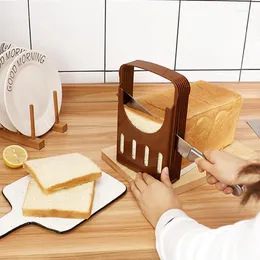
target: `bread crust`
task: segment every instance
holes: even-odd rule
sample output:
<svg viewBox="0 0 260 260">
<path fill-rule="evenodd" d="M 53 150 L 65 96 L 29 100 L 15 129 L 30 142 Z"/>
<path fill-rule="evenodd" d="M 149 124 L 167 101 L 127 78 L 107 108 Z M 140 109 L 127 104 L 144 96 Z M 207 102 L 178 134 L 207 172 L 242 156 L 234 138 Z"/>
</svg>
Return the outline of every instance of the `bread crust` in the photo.
<svg viewBox="0 0 260 260">
<path fill-rule="evenodd" d="M 64 211 L 53 209 L 48 210 L 36 209 L 23 209 L 23 216 L 28 217 L 44 217 L 63 218 L 70 218 L 85 219 L 89 218 L 91 214 L 89 212 L 87 213 L 72 211 Z"/>
<path fill-rule="evenodd" d="M 41 189 L 45 194 L 50 194 L 61 189 L 71 188 L 84 183 L 89 182 L 95 181 L 98 179 L 102 176 L 102 172 L 97 172 L 89 174 L 79 177 L 71 179 L 68 181 L 61 183 L 56 184 L 47 188 L 47 189 L 43 187 L 37 177 L 37 176 L 31 168 L 25 163 L 24 164 L 24 168 L 35 180 Z"/>
<path fill-rule="evenodd" d="M 215 99 L 219 99 L 218 108 L 224 107 L 229 104 L 234 102 L 243 101 L 242 96 L 238 93 L 222 87 L 215 84 L 202 81 L 191 82 L 191 91 L 190 91 L 188 108 L 187 119 L 188 120 L 192 118 L 216 109 L 216 104 Z M 137 100 L 144 108 L 153 113 L 153 116 L 163 120 L 164 118 L 164 112 L 166 107 L 172 107 L 174 100 L 174 89 L 172 88 L 163 92 L 159 92 L 155 94 L 149 94 L 138 99 Z M 149 120 L 155 120 L 150 115 L 145 115 L 151 119 Z M 204 97 L 201 97 L 201 94 L 204 94 Z M 136 110 L 132 110 L 132 111 L 136 113 Z"/>
</svg>

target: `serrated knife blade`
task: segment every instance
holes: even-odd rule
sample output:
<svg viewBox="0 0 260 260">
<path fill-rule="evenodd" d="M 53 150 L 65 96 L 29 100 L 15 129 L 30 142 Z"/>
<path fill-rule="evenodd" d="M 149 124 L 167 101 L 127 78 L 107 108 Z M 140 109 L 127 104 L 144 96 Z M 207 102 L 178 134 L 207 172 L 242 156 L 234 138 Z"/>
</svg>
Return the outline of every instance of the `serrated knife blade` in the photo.
<svg viewBox="0 0 260 260">
<path fill-rule="evenodd" d="M 152 116 L 152 114 L 145 108 L 135 99 L 129 94 L 125 91 L 123 91 L 123 100 L 124 104 L 128 106 L 129 107 Z"/>
</svg>

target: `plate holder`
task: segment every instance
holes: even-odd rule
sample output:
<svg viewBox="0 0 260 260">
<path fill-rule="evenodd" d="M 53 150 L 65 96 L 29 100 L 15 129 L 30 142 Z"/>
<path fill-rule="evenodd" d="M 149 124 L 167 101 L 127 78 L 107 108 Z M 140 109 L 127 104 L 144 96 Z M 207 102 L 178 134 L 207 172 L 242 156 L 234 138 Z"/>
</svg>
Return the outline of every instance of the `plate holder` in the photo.
<svg viewBox="0 0 260 260">
<path fill-rule="evenodd" d="M 35 124 L 34 109 L 34 105 L 30 103 L 29 108 L 30 114 L 30 118 L 31 136 L 26 136 L 20 133 L 19 131 L 15 132 L 10 131 L 4 127 L 2 126 L 0 130 L 0 137 L 1 137 L 10 141 L 12 141 L 35 149 L 40 150 L 45 147 L 45 140 L 41 138 L 36 137 L 35 132 Z M 57 91 L 53 91 L 54 110 L 55 116 L 55 122 L 52 128 L 50 129 L 56 132 L 64 133 L 68 129 L 67 124 L 68 123 L 63 123 L 59 121 L 58 102 Z"/>
</svg>

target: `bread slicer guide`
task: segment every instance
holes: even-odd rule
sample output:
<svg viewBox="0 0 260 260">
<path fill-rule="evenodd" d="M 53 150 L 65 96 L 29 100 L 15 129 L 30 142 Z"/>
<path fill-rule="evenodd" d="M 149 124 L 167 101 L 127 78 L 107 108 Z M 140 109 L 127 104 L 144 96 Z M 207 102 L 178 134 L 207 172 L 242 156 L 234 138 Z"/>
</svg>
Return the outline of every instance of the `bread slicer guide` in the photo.
<svg viewBox="0 0 260 260">
<path fill-rule="evenodd" d="M 188 101 L 190 90 L 190 85 L 187 79 L 182 75 L 165 67 L 152 63 L 140 60 L 136 61 L 121 65 L 119 73 L 120 79 L 120 84 L 118 90 L 118 106 L 117 133 L 116 158 L 118 162 L 135 171 L 146 172 L 159 179 L 161 171 L 165 166 L 169 167 L 170 178 L 172 183 L 180 179 L 182 156 L 176 151 L 176 134 L 184 139 L 186 125 Z M 167 107 L 165 111 L 165 117 L 161 127 L 156 133 L 145 133 L 135 127 L 131 122 L 126 114 L 124 106 L 126 102 L 124 95 L 125 92 L 133 97 L 134 69 L 136 67 L 154 73 L 170 81 L 173 85 L 175 89 L 175 93 L 172 107 Z"/>
</svg>

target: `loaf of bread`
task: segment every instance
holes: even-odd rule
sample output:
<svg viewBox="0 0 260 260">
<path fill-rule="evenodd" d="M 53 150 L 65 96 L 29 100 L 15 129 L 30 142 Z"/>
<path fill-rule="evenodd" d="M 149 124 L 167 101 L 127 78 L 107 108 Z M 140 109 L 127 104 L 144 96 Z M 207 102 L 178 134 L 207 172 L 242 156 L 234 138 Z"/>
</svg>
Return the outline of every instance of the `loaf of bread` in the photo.
<svg viewBox="0 0 260 260">
<path fill-rule="evenodd" d="M 237 93 L 220 87 L 216 84 L 208 83 L 203 81 L 199 81 L 191 84 L 191 89 L 189 99 L 186 125 L 185 140 L 193 146 L 203 152 L 208 149 L 215 149 L 220 150 L 229 145 L 233 142 L 240 113 L 243 101 L 242 97 Z M 138 102 L 154 115 L 153 117 L 125 106 L 126 113 L 132 124 L 144 132 L 153 133 L 159 130 L 163 122 L 166 107 L 172 107 L 174 96 L 174 88 L 172 87 L 169 91 L 145 96 L 138 99 Z"/>
<path fill-rule="evenodd" d="M 93 161 L 86 157 L 80 154 L 76 153 L 68 154 L 25 161 L 24 166 L 25 170 L 36 180 L 44 193 L 48 194 L 57 190 L 65 188 L 70 188 L 87 182 L 91 182 L 96 180 L 100 178 L 102 174 L 100 169 Z"/>
<path fill-rule="evenodd" d="M 64 189 L 54 192 L 50 194 L 45 194 L 41 189 L 36 181 L 32 177 L 28 185 L 27 191 L 24 202 L 22 208 L 23 216 L 46 217 L 75 218 L 84 219 L 90 218 L 93 203 L 94 193 L 95 181 L 90 182 L 86 183 L 70 188 Z"/>
</svg>

